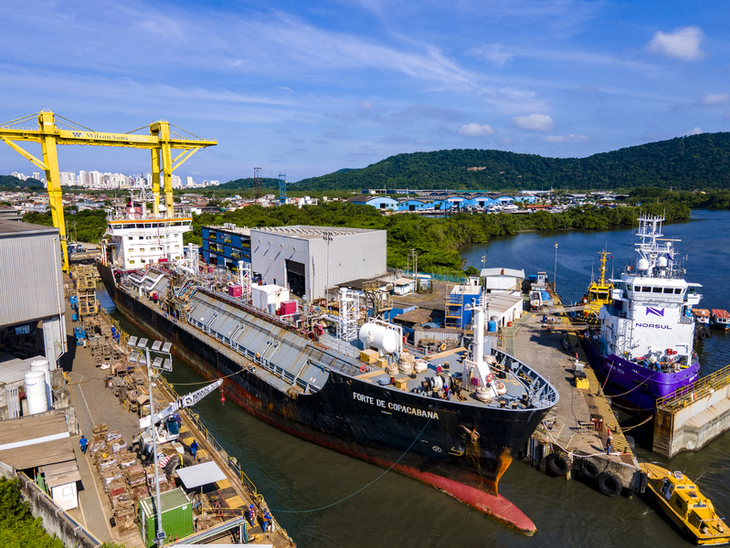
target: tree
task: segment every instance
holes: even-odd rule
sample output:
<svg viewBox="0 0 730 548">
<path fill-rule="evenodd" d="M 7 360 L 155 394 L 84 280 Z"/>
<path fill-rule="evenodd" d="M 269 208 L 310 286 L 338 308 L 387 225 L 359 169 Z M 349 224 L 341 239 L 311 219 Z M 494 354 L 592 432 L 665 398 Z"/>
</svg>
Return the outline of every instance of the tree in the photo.
<svg viewBox="0 0 730 548">
<path fill-rule="evenodd" d="M 51 536 L 43 529 L 41 518 L 33 518 L 28 504 L 23 501 L 20 489 L 20 481 L 16 478 L 10 480 L 4 477 L 0 477 L 0 545 L 4 548 L 23 548 L 31 546 L 35 548 L 64 548 L 63 542 L 59 539 Z"/>
</svg>

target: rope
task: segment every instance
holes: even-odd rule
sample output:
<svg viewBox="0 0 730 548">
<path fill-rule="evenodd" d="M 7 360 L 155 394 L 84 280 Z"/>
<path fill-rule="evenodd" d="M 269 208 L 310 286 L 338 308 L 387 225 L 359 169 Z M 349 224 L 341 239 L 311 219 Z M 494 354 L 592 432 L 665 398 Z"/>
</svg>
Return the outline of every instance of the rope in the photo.
<svg viewBox="0 0 730 548">
<path fill-rule="evenodd" d="M 614 365 L 614 362 L 611 362 L 611 365 L 605 379 L 603 384 L 601 387 L 601 391 L 603 391 L 607 383 Z"/>
<path fill-rule="evenodd" d="M 276 513 L 301 514 L 306 513 L 311 513 L 327 509 L 344 502 L 363 491 L 378 481 L 394 468 L 405 456 L 412 448 L 430 423 L 432 419 L 429 419 L 411 444 L 399 458 L 387 469 L 383 473 L 367 484 L 349 495 L 335 502 L 318 508 L 306 510 L 282 510 L 270 509 L 271 512 Z"/>
<path fill-rule="evenodd" d="M 621 427 L 622 432 L 626 432 L 643 425 L 653 418 L 653 415 L 649 416 L 645 420 L 638 424 L 632 426 L 626 427 Z"/>
<path fill-rule="evenodd" d="M 607 454 L 603 451 L 597 453 L 584 455 L 580 454 L 577 454 L 573 451 L 571 451 L 561 445 L 548 429 L 544 420 L 542 425 L 545 426 L 545 431 L 557 446 L 572 457 L 583 458 L 589 458 L 595 456 L 604 455 Z"/>
</svg>

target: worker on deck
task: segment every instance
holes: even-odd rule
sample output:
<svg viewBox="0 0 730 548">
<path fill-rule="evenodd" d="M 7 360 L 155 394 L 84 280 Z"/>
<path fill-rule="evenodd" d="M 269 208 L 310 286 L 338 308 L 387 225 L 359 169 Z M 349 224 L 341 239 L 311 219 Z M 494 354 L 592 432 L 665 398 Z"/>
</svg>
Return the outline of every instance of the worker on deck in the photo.
<svg viewBox="0 0 730 548">
<path fill-rule="evenodd" d="M 256 512 L 255 508 L 253 504 L 251 504 L 249 508 L 249 520 L 251 527 L 254 527 L 256 523 Z"/>
<path fill-rule="evenodd" d="M 190 451 L 194 460 L 196 457 L 197 451 L 199 446 L 195 440 L 194 439 L 190 446 Z"/>
</svg>

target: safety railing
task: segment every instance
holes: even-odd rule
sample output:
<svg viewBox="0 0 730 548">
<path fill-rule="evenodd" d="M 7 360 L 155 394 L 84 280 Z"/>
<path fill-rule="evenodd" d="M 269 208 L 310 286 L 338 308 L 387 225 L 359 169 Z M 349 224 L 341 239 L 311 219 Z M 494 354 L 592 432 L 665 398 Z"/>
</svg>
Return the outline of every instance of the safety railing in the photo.
<svg viewBox="0 0 730 548">
<path fill-rule="evenodd" d="M 263 501 L 263 496 L 258 493 L 257 488 L 251 479 L 244 472 L 235 457 L 230 456 L 201 420 L 198 414 L 189 409 L 180 410 L 185 413 L 191 421 L 214 450 L 220 454 L 227 455 L 226 464 L 232 470 L 241 481 L 244 487 L 248 489 L 252 496 L 261 502 Z M 164 377 L 160 377 L 158 380 L 172 399 L 177 400 L 181 397 L 175 389 Z"/>
<path fill-rule="evenodd" d="M 729 365 L 711 374 L 701 378 L 691 384 L 678 389 L 667 396 L 657 399 L 657 408 L 666 411 L 673 411 L 686 406 L 691 403 L 727 386 L 730 382 L 730 365 Z"/>
</svg>

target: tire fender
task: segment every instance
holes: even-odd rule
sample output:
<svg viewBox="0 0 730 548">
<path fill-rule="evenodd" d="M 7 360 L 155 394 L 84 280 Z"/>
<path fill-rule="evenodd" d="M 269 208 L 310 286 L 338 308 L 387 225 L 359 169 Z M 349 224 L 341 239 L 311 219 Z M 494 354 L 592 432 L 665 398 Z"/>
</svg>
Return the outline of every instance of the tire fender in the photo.
<svg viewBox="0 0 730 548">
<path fill-rule="evenodd" d="M 609 472 L 602 472 L 598 478 L 598 488 L 603 494 L 610 497 L 618 495 L 621 492 L 622 488 L 621 482 L 617 476 Z"/>
</svg>

